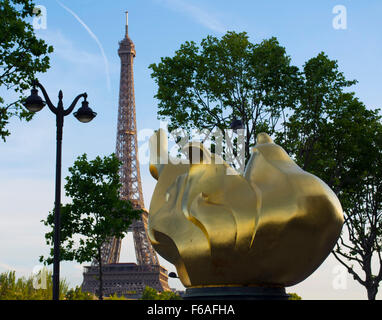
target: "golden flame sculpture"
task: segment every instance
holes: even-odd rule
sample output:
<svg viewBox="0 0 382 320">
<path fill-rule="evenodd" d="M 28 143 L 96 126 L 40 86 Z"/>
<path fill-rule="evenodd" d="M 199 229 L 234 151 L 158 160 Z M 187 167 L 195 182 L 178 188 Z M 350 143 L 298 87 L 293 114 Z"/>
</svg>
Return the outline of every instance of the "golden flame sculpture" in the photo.
<svg viewBox="0 0 382 320">
<path fill-rule="evenodd" d="M 304 280 L 316 270 L 329 254 L 339 237 L 344 220 L 341 204 L 331 189 L 319 178 L 302 170 L 280 146 L 276 145 L 266 133 L 259 134 L 244 174 L 231 174 L 233 169 L 218 156 L 209 152 L 200 144 L 192 143 L 188 144 L 189 155 L 200 155 L 200 161 L 194 156 L 190 156 L 190 164 L 174 164 L 170 158 L 166 165 L 167 153 L 167 136 L 161 128 L 150 140 L 150 171 L 153 177 L 158 180 L 150 205 L 148 227 L 149 237 L 156 251 L 164 258 L 175 265 L 180 279 L 184 286 L 190 288 L 216 286 L 252 286 L 285 287 L 294 285 Z"/>
</svg>

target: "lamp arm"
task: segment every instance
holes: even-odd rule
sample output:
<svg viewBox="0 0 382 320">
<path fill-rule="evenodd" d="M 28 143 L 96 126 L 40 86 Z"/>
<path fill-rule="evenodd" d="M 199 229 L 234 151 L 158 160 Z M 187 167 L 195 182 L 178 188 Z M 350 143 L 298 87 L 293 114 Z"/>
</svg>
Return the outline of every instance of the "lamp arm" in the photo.
<svg viewBox="0 0 382 320">
<path fill-rule="evenodd" d="M 87 97 L 87 93 L 83 93 L 79 95 L 73 100 L 72 104 L 67 108 L 69 109 L 64 110 L 64 116 L 66 116 L 70 114 L 71 113 L 78 102 L 79 99 L 83 97 L 84 98 L 86 99 Z"/>
<path fill-rule="evenodd" d="M 46 102 L 50 110 L 55 114 L 57 114 L 57 109 L 52 103 L 44 87 L 36 80 L 31 84 L 34 86 L 38 86 L 41 90 L 42 92 Z"/>
</svg>

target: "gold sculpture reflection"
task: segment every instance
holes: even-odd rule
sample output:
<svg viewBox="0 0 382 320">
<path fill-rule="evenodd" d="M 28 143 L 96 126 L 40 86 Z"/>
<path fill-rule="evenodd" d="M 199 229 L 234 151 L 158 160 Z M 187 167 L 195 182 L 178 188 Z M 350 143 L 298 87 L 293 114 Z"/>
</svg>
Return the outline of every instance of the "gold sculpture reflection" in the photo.
<svg viewBox="0 0 382 320">
<path fill-rule="evenodd" d="M 185 287 L 222 286 L 292 286 L 307 278 L 327 257 L 339 237 L 343 222 L 342 208 L 335 194 L 323 181 L 299 168 L 281 147 L 273 143 L 272 139 L 265 133 L 259 134 L 244 175 L 226 173 L 232 170 L 222 159 L 206 150 L 202 145 L 193 143 L 188 145 L 190 155 L 200 154 L 200 160 L 190 156 L 190 164 L 173 164 L 170 158 L 167 164 L 162 164 L 167 154 L 167 137 L 163 130 L 159 130 L 150 140 L 151 150 L 150 172 L 158 181 L 151 202 L 149 213 L 149 237 L 156 251 L 163 257 L 175 265 L 180 279 Z"/>
</svg>

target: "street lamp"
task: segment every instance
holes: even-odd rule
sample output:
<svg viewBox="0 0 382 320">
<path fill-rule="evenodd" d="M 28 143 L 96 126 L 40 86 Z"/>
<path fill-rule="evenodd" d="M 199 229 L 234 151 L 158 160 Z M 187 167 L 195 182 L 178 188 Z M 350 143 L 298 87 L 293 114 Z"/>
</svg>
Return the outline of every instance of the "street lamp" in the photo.
<svg viewBox="0 0 382 320">
<path fill-rule="evenodd" d="M 61 189 L 62 145 L 62 137 L 64 117 L 70 114 L 73 110 L 80 98 L 84 98 L 82 106 L 74 115 L 80 122 L 86 123 L 94 119 L 97 114 L 90 109 L 88 105 L 86 93 L 81 94 L 76 97 L 68 108 L 64 110 L 63 103 L 63 94 L 60 89 L 58 97 L 59 99 L 57 107 L 52 104 L 48 95 L 44 87 L 35 79 L 32 83 L 31 95 L 25 100 L 24 105 L 30 112 L 37 112 L 43 109 L 46 104 L 49 108 L 56 116 L 57 134 L 56 163 L 56 173 L 55 196 L 54 225 L 54 246 L 53 269 L 53 300 L 59 300 L 59 289 L 60 245 L 60 219 Z M 40 88 L 43 94 L 45 101 L 39 96 L 36 87 Z"/>
<path fill-rule="evenodd" d="M 235 117 L 233 121 L 232 121 L 230 125 L 230 129 L 231 129 L 235 132 L 240 129 L 244 129 L 245 127 L 242 121 L 243 120 L 238 119 Z"/>
</svg>

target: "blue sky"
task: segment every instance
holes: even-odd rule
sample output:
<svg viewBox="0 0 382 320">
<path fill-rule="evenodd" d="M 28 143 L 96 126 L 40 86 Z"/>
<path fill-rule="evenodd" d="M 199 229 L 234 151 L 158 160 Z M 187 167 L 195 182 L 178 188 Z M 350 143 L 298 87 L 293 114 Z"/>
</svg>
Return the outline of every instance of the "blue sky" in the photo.
<svg viewBox="0 0 382 320">
<path fill-rule="evenodd" d="M 380 75 L 382 70 L 380 60 L 382 50 L 380 33 L 381 27 L 382 2 L 377 0 L 359 1 L 323 0 L 319 1 L 245 0 L 232 1 L 156 0 L 109 1 L 103 0 L 35 0 L 36 5 L 43 5 L 47 10 L 47 28 L 36 30 L 37 35 L 55 47 L 50 70 L 39 77 L 40 82 L 45 86 L 53 102 L 57 101 L 58 90 L 63 89 L 65 106 L 69 105 L 76 95 L 86 91 L 90 105 L 98 114 L 97 118 L 89 124 L 81 124 L 72 116 L 65 118 L 63 149 L 63 178 L 68 174 L 67 168 L 72 165 L 76 157 L 86 152 L 91 159 L 98 155 L 108 155 L 115 150 L 120 67 L 117 53 L 118 43 L 124 36 L 125 10 L 129 10 L 129 35 L 135 44 L 137 53 L 134 67 L 137 120 L 138 129 L 148 132 L 159 127 L 157 117 L 156 86 L 150 75 L 149 65 L 160 61 L 161 57 L 173 55 L 183 42 L 192 40 L 198 43 L 208 35 L 221 36 L 227 31 L 247 32 L 252 42 L 259 42 L 274 35 L 286 49 L 294 64 L 300 67 L 309 59 L 324 51 L 332 59 L 338 60 L 339 67 L 348 79 L 356 79 L 360 82 L 352 88 L 358 96 L 369 108 L 380 108 L 382 99 Z M 43 236 L 46 230 L 40 222 L 53 207 L 55 166 L 55 123 L 53 115 L 45 108 L 29 123 L 12 120 L 9 127 L 12 133 L 5 144 L 0 141 L 0 272 L 10 269 L 16 270 L 18 275 L 29 275 L 38 263 L 38 256 L 48 253 Z M 340 289 L 336 283 L 340 270 L 334 258 L 329 257 L 319 269 L 304 282 L 287 290 L 296 292 L 307 299 L 366 299 L 366 291 L 349 276 L 345 276 L 345 283 Z M 147 208 L 156 182 L 149 174 L 148 167 L 144 162 L 147 139 L 140 142 L 142 156 L 141 172 L 146 206 Z M 64 262 L 62 266 L 62 274 L 72 286 L 79 285 L 82 280 L 82 268 L 78 264 Z M 333 7 L 343 5 L 347 12 L 347 29 L 337 29 L 333 28 Z M 130 235 L 123 243 L 122 261 L 132 261 L 134 254 Z M 171 279 L 170 286 L 182 288 L 179 281 Z M 0 89 L 1 96 L 12 97 L 12 93 Z M 162 259 L 163 265 L 173 272 L 173 267 Z M 64 197 L 63 202 L 69 201 Z"/>
</svg>

